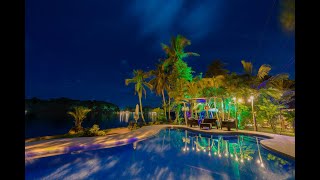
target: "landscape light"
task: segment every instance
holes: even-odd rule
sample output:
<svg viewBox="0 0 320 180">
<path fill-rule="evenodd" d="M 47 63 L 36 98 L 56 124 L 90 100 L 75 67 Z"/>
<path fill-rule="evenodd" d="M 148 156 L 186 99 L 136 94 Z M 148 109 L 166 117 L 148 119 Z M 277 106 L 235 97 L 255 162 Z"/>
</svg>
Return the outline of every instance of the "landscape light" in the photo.
<svg viewBox="0 0 320 180">
<path fill-rule="evenodd" d="M 257 163 L 260 164 L 260 160 L 257 160 Z"/>
<path fill-rule="evenodd" d="M 235 97 L 231 99 L 233 99 L 235 102 L 236 98 Z"/>
<path fill-rule="evenodd" d="M 240 97 L 240 99 L 238 99 L 238 102 L 241 103 L 243 101 Z"/>
</svg>

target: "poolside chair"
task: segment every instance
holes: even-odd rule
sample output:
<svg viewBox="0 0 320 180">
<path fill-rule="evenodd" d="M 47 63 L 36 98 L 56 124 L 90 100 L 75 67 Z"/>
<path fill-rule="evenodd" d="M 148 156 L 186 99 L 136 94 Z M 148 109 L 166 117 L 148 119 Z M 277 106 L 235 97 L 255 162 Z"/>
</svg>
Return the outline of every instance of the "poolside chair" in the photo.
<svg viewBox="0 0 320 180">
<path fill-rule="evenodd" d="M 222 127 L 226 127 L 229 132 L 231 128 L 236 128 L 235 120 L 234 119 L 230 119 L 228 120 L 222 121 L 221 128 L 222 130 Z"/>
<path fill-rule="evenodd" d="M 189 119 L 188 117 L 187 124 L 188 126 L 192 127 L 193 125 L 198 126 L 198 120 L 194 119 L 196 118 L 191 117 Z"/>
<path fill-rule="evenodd" d="M 217 119 L 211 118 L 205 118 L 201 124 L 204 124 L 203 126 L 210 126 L 205 124 L 207 124 L 211 124 L 211 128 L 210 129 L 214 126 L 216 126 L 217 130 L 218 128 L 217 123 Z"/>
<path fill-rule="evenodd" d="M 203 121 L 200 125 L 200 129 L 204 129 L 204 127 L 207 127 L 209 130 L 212 129 L 212 123 L 204 123 Z"/>
</svg>

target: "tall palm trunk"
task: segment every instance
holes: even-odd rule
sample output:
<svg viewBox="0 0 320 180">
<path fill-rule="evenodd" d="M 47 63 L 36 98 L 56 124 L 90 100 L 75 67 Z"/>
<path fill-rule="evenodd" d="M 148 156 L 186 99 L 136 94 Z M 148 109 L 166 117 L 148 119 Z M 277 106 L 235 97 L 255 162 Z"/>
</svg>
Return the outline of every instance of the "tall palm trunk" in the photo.
<svg viewBox="0 0 320 180">
<path fill-rule="evenodd" d="M 168 102 L 169 106 L 168 107 L 168 112 L 169 122 L 171 122 L 171 117 L 170 110 L 171 112 L 170 105 L 170 99 L 171 99 L 169 95 Z"/>
<path fill-rule="evenodd" d="M 222 99 L 221 103 L 222 109 L 221 107 L 222 111 L 222 119 L 224 122 L 225 118 L 225 114 L 224 107 L 223 99 Z"/>
<path fill-rule="evenodd" d="M 221 120 L 220 120 L 218 112 L 216 112 L 217 119 L 219 123 L 219 124 L 221 128 Z M 214 108 L 217 109 L 216 104 L 216 98 L 214 98 Z"/>
<path fill-rule="evenodd" d="M 231 107 L 230 102 L 228 105 L 228 119 L 230 119 Z"/>
<path fill-rule="evenodd" d="M 163 102 L 163 106 L 166 119 L 167 118 L 166 107 L 166 103 L 164 93 L 164 89 L 162 89 L 162 94 Z"/>
<path fill-rule="evenodd" d="M 193 110 L 194 105 L 193 104 L 192 99 L 191 101 L 191 107 L 190 105 L 191 109 L 190 107 L 191 117 L 194 117 Z"/>
<path fill-rule="evenodd" d="M 145 124 L 144 114 L 143 116 L 142 104 L 141 97 L 139 94 L 139 96 L 140 110 L 142 119 L 144 122 Z"/>
<path fill-rule="evenodd" d="M 184 104 L 184 116 L 186 127 L 187 125 L 187 120 L 186 107 L 186 103 L 182 103 Z"/>
</svg>

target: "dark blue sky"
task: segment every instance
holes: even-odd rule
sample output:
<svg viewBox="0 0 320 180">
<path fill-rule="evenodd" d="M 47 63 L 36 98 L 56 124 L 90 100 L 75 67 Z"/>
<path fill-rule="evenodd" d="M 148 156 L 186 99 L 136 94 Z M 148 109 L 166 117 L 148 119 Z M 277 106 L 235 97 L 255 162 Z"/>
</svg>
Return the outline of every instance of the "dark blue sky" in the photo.
<svg viewBox="0 0 320 180">
<path fill-rule="evenodd" d="M 251 61 L 256 69 L 265 63 L 272 66 L 271 74 L 287 72 L 294 79 L 295 42 L 294 33 L 285 32 L 281 27 L 279 17 L 281 9 L 279 0 L 263 0 L 259 1 L 249 0 L 119 0 L 26 0 L 25 31 L 25 45 L 26 57 L 25 61 L 26 73 L 26 87 L 25 92 L 26 98 L 36 97 L 41 98 L 48 98 L 65 97 L 84 100 L 102 100 L 112 102 L 122 107 L 126 105 L 134 106 L 138 102 L 138 98 L 134 95 L 133 86 L 126 87 L 123 79 L 132 77 L 132 69 L 138 69 L 149 70 L 153 68 L 160 57 L 164 57 L 160 43 L 169 43 L 170 37 L 174 35 L 181 34 L 190 39 L 192 44 L 186 50 L 199 53 L 200 57 L 189 58 L 185 59 L 197 74 L 201 72 L 205 73 L 207 67 L 213 59 L 220 59 L 228 64 L 227 69 L 238 73 L 242 72 L 241 60 Z M 161 99 L 148 91 L 147 99 L 142 101 L 144 105 L 156 105 L 160 104 Z"/>
</svg>

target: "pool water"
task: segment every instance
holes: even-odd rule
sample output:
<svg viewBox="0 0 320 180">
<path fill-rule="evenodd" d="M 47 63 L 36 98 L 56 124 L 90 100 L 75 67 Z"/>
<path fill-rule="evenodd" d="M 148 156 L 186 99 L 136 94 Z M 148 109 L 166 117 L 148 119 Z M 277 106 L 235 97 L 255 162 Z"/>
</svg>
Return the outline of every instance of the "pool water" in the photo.
<svg viewBox="0 0 320 180">
<path fill-rule="evenodd" d="M 97 150 L 47 157 L 26 161 L 25 170 L 25 178 L 28 179 L 137 179 L 295 179 L 295 162 L 280 155 L 267 150 L 260 146 L 259 141 L 261 137 L 237 135 L 220 136 L 189 131 L 182 129 L 163 129 L 155 136 L 146 140 L 118 147 Z"/>
</svg>

